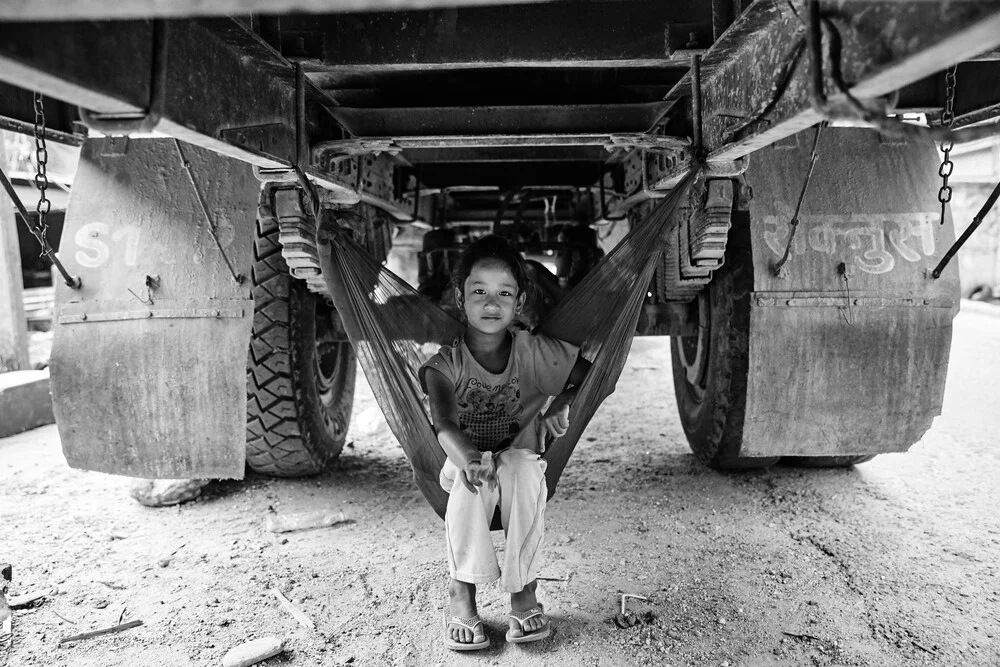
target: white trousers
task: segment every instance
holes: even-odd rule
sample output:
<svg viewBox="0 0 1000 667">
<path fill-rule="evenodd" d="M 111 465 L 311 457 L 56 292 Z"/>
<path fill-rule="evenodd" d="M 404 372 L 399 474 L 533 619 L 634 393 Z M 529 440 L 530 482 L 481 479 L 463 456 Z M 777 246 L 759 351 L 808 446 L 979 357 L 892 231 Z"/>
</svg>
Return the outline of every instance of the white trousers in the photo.
<svg viewBox="0 0 1000 667">
<path fill-rule="evenodd" d="M 498 482 L 493 490 L 484 483 L 475 494 L 467 489 L 460 479 L 460 470 L 449 458 L 442 469 L 439 480 L 443 488 L 450 493 L 445 518 L 449 572 L 453 579 L 474 584 L 489 583 L 501 578 L 501 587 L 508 592 L 518 592 L 537 577 L 538 560 L 544 529 L 544 514 L 547 492 L 544 475 L 547 464 L 537 453 L 526 449 L 510 448 L 495 454 L 483 453 L 483 463 L 494 465 Z M 490 532 L 490 524 L 498 505 L 505 536 L 504 564 L 501 572 Z"/>
</svg>

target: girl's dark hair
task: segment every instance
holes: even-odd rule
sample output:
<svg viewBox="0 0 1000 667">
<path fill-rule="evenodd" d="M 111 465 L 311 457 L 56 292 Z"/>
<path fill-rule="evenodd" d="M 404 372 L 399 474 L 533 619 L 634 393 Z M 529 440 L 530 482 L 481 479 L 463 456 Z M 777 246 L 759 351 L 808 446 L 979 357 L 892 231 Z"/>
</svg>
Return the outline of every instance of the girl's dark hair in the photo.
<svg viewBox="0 0 1000 667">
<path fill-rule="evenodd" d="M 488 235 L 476 241 L 466 248 L 453 272 L 452 279 L 453 283 L 461 292 L 464 288 L 464 284 L 476 262 L 485 259 L 492 259 L 500 261 L 508 266 L 518 286 L 519 293 L 526 293 L 529 289 L 530 283 L 525 262 L 517 249 L 503 237 L 496 235 Z"/>
</svg>

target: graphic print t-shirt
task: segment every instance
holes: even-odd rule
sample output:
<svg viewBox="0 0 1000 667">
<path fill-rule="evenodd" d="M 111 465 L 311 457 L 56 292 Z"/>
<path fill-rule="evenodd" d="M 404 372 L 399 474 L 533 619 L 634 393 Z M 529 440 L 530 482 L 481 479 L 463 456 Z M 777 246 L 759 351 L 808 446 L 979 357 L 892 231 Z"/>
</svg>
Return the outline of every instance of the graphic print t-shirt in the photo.
<svg viewBox="0 0 1000 667">
<path fill-rule="evenodd" d="M 480 451 L 497 451 L 506 447 L 517 433 L 540 413 L 548 398 L 562 392 L 579 352 L 576 346 L 554 338 L 525 331 L 515 331 L 507 367 L 499 374 L 490 373 L 477 362 L 461 338 L 452 346 L 444 346 L 422 367 L 420 376 L 423 381 L 424 368 L 435 368 L 454 384 L 460 427 Z"/>
</svg>

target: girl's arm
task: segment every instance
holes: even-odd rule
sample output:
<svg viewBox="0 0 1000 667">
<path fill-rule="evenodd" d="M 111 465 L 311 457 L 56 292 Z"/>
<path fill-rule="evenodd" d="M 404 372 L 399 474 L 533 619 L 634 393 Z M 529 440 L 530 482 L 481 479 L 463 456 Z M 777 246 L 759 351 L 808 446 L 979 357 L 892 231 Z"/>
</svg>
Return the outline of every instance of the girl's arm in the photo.
<svg viewBox="0 0 1000 667">
<path fill-rule="evenodd" d="M 590 369 L 592 364 L 586 359 L 581 356 L 578 356 L 566 384 L 564 391 L 568 389 L 578 387 L 583 381 Z"/>
<path fill-rule="evenodd" d="M 424 379 L 428 394 L 432 419 L 437 435 L 438 440 L 448 457 L 461 471 L 460 477 L 463 483 L 473 494 L 484 481 L 491 485 L 495 483 L 495 472 L 491 466 L 483 466 L 482 456 L 469 438 L 460 428 L 453 386 L 443 373 L 434 368 L 427 367 L 425 371 Z"/>
<path fill-rule="evenodd" d="M 579 387 L 591 368 L 591 363 L 582 356 L 578 356 L 562 392 L 553 399 L 541 420 L 541 425 L 544 430 L 539 440 L 544 452 L 545 442 L 544 436 L 546 432 L 554 438 L 560 437 L 565 434 L 569 426 L 569 407 L 575 398 Z"/>
</svg>

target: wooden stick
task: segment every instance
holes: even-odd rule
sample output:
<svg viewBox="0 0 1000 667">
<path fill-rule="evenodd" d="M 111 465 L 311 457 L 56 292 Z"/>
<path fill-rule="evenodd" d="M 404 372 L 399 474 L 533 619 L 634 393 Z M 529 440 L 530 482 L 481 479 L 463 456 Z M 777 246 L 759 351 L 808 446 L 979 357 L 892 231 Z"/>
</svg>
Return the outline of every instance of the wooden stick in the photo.
<svg viewBox="0 0 1000 667">
<path fill-rule="evenodd" d="M 11 597 L 8 601 L 9 606 L 13 609 L 26 606 L 38 600 L 47 596 L 50 592 L 49 590 L 45 589 L 17 596 Z"/>
<path fill-rule="evenodd" d="M 117 590 L 126 590 L 126 586 L 111 582 L 102 580 L 98 580 L 98 582 L 112 589 Z"/>
<path fill-rule="evenodd" d="M 119 632 L 124 630 L 143 625 L 143 621 L 139 620 L 134 620 L 126 623 L 107 628 L 87 632 L 62 639 L 59 642 L 60 645 L 66 643 L 79 640 L 87 639 L 107 634 Z"/>
<path fill-rule="evenodd" d="M 303 626 L 311 630 L 316 630 L 315 625 L 313 621 L 296 607 L 276 588 L 272 588 L 272 592 L 278 600 L 281 606 L 297 620 Z"/>
<path fill-rule="evenodd" d="M 783 631 L 782 634 L 791 637 L 799 639 L 806 639 L 824 642 L 825 640 L 815 636 L 807 634 L 800 634 Z"/>
<path fill-rule="evenodd" d="M 76 622 L 69 619 L 59 613 L 55 611 L 53 611 L 54 614 L 63 620 L 71 624 L 75 625 L 77 623 Z"/>
</svg>

